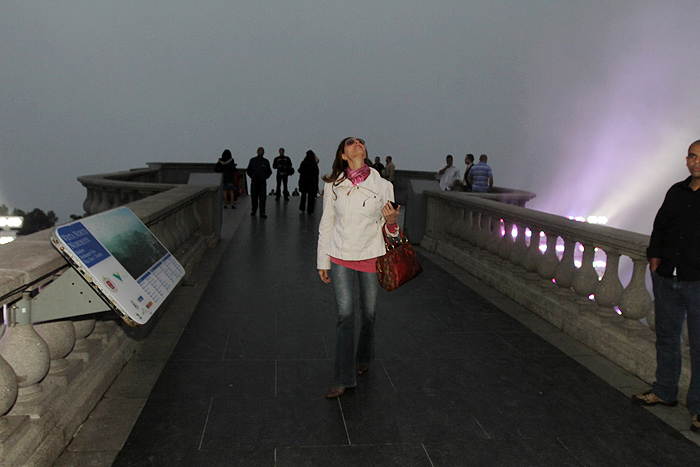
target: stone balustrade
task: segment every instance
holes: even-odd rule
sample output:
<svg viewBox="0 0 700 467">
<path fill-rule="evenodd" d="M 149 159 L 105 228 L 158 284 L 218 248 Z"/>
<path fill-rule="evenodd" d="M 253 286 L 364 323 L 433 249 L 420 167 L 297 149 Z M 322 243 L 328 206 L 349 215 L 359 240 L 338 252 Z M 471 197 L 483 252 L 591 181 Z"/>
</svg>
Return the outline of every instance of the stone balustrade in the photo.
<svg viewBox="0 0 700 467">
<path fill-rule="evenodd" d="M 654 381 L 655 363 L 654 332 L 645 323 L 654 324 L 652 300 L 646 282 L 648 236 L 609 227 L 573 221 L 563 217 L 457 193 L 433 191 L 425 193 L 428 198 L 426 231 L 421 246 L 448 259 L 612 361 L 648 382 Z M 686 344 L 684 351 L 684 364 L 681 379 L 681 400 L 685 397 L 690 378 L 689 350 Z M 600 266 L 594 268 L 594 259 L 605 257 Z M 683 340 L 688 343 L 686 327 Z"/>
<path fill-rule="evenodd" d="M 129 328 L 112 310 L 91 315 L 34 324 L 0 325 L 0 461 L 0 465 L 50 465 L 57 458 L 138 346 L 137 334 L 148 331 L 149 325 L 136 329 Z M 86 213 L 93 214 L 126 204 L 149 228 L 183 265 L 187 276 L 204 252 L 218 243 L 221 225 L 221 196 L 219 186 L 180 185 L 149 182 L 157 179 L 157 169 L 144 169 L 114 174 L 79 177 L 88 192 L 84 205 Z M 10 309 L 19 307 L 45 288 L 52 286 L 51 282 L 67 270 L 67 263 L 52 247 L 49 240 L 50 230 L 21 237 L 0 249 L 0 299 L 7 321 Z"/>
</svg>

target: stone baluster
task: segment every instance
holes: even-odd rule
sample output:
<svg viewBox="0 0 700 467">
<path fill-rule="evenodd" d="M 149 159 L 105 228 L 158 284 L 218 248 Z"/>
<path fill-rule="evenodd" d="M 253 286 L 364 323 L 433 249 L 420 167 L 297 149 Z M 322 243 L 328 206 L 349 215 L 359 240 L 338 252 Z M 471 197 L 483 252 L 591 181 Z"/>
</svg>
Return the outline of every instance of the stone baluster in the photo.
<svg viewBox="0 0 700 467">
<path fill-rule="evenodd" d="M 18 391 L 18 387 L 17 378 L 12 368 L 5 359 L 0 356 L 0 416 L 5 414 L 11 409 L 17 399 Z M 7 422 L 6 418 L 0 417 L 0 432 L 1 434 Z"/>
<path fill-rule="evenodd" d="M 491 222 L 491 216 L 484 213 L 480 213 L 479 228 L 476 239 L 477 241 L 477 246 L 481 249 L 486 249 L 491 231 L 490 232 Z"/>
<path fill-rule="evenodd" d="M 185 217 L 185 209 L 181 208 L 176 212 L 174 214 L 177 234 L 178 248 L 183 244 L 184 244 L 189 237 L 189 231 L 187 223 Z"/>
<path fill-rule="evenodd" d="M 104 194 L 102 190 L 97 189 L 93 189 L 93 196 L 89 211 L 87 211 L 90 216 L 99 212 L 99 207 L 102 201 Z"/>
<path fill-rule="evenodd" d="M 71 320 L 58 320 L 34 325 L 35 330 L 48 346 L 50 359 L 50 367 L 48 375 L 55 382 L 61 381 L 59 384 L 64 385 L 68 383 L 67 378 L 69 371 L 69 363 L 65 358 L 71 351 L 75 344 L 75 328 Z"/>
<path fill-rule="evenodd" d="M 522 267 L 529 272 L 536 272 L 540 261 L 543 255 L 540 249 L 540 230 L 533 227 L 531 231 L 530 244 L 524 257 Z"/>
<path fill-rule="evenodd" d="M 95 190 L 91 188 L 87 188 L 87 194 L 85 199 L 83 203 L 83 209 L 84 213 L 89 214 L 87 215 L 91 214 L 92 205 L 94 201 L 95 195 Z"/>
<path fill-rule="evenodd" d="M 97 213 L 105 212 L 106 211 L 112 208 L 112 202 L 111 197 L 112 199 L 113 194 L 111 191 L 103 190 L 102 193 L 102 197 L 101 202 L 97 209 Z"/>
<path fill-rule="evenodd" d="M 544 279 L 551 280 L 554 276 L 556 269 L 559 264 L 559 259 L 557 255 L 556 248 L 558 237 L 553 231 L 545 231 L 546 239 L 546 250 L 539 262 L 537 266 L 537 271 L 540 277 Z"/>
<path fill-rule="evenodd" d="M 647 259 L 633 259 L 633 273 L 629 284 L 623 291 L 620 297 L 618 307 L 623 317 L 626 318 L 626 323 L 632 324 L 635 328 L 641 318 L 647 317 L 648 324 L 653 325 L 653 307 L 650 295 L 646 286 L 646 279 Z"/>
<path fill-rule="evenodd" d="M 470 239 L 472 236 L 472 231 L 473 227 L 472 222 L 472 211 L 466 207 L 464 214 L 464 218 L 460 224 L 459 237 L 463 242 L 471 243 Z"/>
<path fill-rule="evenodd" d="M 502 233 L 501 222 L 500 218 L 496 217 L 491 217 L 491 233 L 488 239 L 487 247 L 487 251 L 494 255 L 498 255 L 498 248 L 502 238 L 503 237 Z"/>
<path fill-rule="evenodd" d="M 575 292 L 580 296 L 587 297 L 594 293 L 599 280 L 598 276 L 593 266 L 593 263 L 595 255 L 595 248 L 591 245 L 584 245 L 584 249 L 581 267 L 576 272 L 572 285 Z"/>
<path fill-rule="evenodd" d="M 510 252 L 514 245 L 514 240 L 512 234 L 514 224 L 512 220 L 508 219 L 504 219 L 504 228 L 505 232 L 498 245 L 498 251 L 497 253 L 499 257 L 505 260 L 509 259 Z"/>
<path fill-rule="evenodd" d="M 597 284 L 594 291 L 595 299 L 596 303 L 602 307 L 611 308 L 618 305 L 624 289 L 619 278 L 619 268 L 620 254 L 613 251 L 606 251 L 606 266 L 604 274 L 602 278 Z"/>
<path fill-rule="evenodd" d="M 573 286 L 573 282 L 577 269 L 575 266 L 574 259 L 576 246 L 576 242 L 568 238 L 563 237 L 565 249 L 561 260 L 555 270 L 554 275 L 557 286 L 568 289 Z"/>
<path fill-rule="evenodd" d="M 93 315 L 76 317 L 71 320 L 73 324 L 75 332 L 75 344 L 72 352 L 70 353 L 69 358 L 81 359 L 83 361 L 89 361 L 92 353 L 95 349 L 95 344 L 97 341 L 93 339 L 88 339 L 95 327 L 96 320 Z"/>
<path fill-rule="evenodd" d="M 467 241 L 472 245 L 476 246 L 477 237 L 478 229 L 478 225 L 477 223 L 479 218 L 479 214 L 472 210 L 468 210 L 466 219 L 468 227 Z"/>
<path fill-rule="evenodd" d="M 522 266 L 524 261 L 525 256 L 527 251 L 526 234 L 526 229 L 524 225 L 520 224 L 516 224 L 517 230 L 517 235 L 513 246 L 510 251 L 508 259 L 513 265 L 518 266 Z"/>
<path fill-rule="evenodd" d="M 3 335 L 0 339 L 0 355 L 12 368 L 16 377 L 18 388 L 18 399 L 30 400 L 41 393 L 42 389 L 39 384 L 49 371 L 50 363 L 50 353 L 47 345 L 30 324 L 23 325 L 7 326 Z"/>
<path fill-rule="evenodd" d="M 190 206 L 190 212 L 192 217 L 193 217 L 197 227 L 195 230 L 197 230 L 202 226 L 203 222 L 203 220 L 200 214 L 199 208 L 200 204 L 201 203 L 197 202 L 195 203 L 191 203 Z"/>
<path fill-rule="evenodd" d="M 450 219 L 447 223 L 446 230 L 446 235 L 453 237 L 458 237 L 460 228 L 460 217 L 454 209 L 450 209 Z"/>
</svg>

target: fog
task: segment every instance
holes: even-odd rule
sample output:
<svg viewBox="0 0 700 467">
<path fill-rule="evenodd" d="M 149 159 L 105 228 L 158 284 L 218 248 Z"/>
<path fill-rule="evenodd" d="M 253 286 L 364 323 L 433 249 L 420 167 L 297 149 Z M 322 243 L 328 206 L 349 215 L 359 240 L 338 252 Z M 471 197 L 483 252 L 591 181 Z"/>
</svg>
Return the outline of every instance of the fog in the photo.
<svg viewBox="0 0 700 467">
<path fill-rule="evenodd" d="M 697 1 L 495 1 L 489 2 L 408 0 L 404 1 L 178 2 L 15 2 L 0 0 L 0 202 L 13 208 L 54 210 L 64 223 L 72 213 L 81 214 L 85 191 L 75 177 L 145 167 L 146 162 L 214 162 L 227 147 L 242 168 L 262 145 L 271 160 L 283 146 L 297 168 L 308 148 L 321 158 L 321 172 L 329 172 L 336 145 L 346 135 L 366 138 L 370 157 L 391 155 L 398 169 L 437 170 L 447 154 L 452 154 L 462 170 L 465 153 L 488 154 L 497 185 L 537 192 L 529 207 L 563 215 L 605 215 L 613 226 L 646 233 L 669 185 L 688 176 L 683 160 L 689 143 L 700 138 L 700 95 L 697 76 L 700 6 Z"/>
</svg>

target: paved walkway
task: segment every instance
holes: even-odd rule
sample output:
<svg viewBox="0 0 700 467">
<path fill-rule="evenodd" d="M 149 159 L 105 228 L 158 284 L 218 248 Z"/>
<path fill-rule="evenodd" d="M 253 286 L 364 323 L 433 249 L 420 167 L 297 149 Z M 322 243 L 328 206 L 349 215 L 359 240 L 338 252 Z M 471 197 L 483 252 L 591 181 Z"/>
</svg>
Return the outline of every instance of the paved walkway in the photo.
<svg viewBox="0 0 700 467">
<path fill-rule="evenodd" d="M 240 221 L 229 243 L 211 263 L 210 278 L 194 303 L 191 316 L 168 359 L 168 345 L 161 364 L 149 362 L 148 349 L 135 362 L 141 383 L 151 378 L 152 391 L 114 401 L 116 392 L 128 396 L 125 386 L 110 391 L 105 401 L 139 416 L 129 424 L 120 452 L 102 453 L 100 458 L 117 466 L 595 466 L 694 466 L 700 457 L 699 436 L 688 432 L 689 418 L 682 408 L 649 411 L 631 404 L 627 395 L 644 387 L 642 383 L 453 266 L 424 253 L 420 255 L 426 272 L 396 292 L 380 293 L 376 328 L 377 360 L 355 389 L 335 401 L 323 397 L 331 384 L 334 343 L 335 309 L 332 287 L 319 281 L 315 267 L 318 213 L 310 217 L 297 211 L 297 200 L 277 203 L 270 197 L 267 219 L 251 218 L 245 204 L 223 214 Z M 56 465 L 71 465 L 84 452 L 100 450 L 85 431 Z M 150 352 L 163 354 L 161 347 L 150 346 Z M 89 465 L 100 465 L 96 454 Z M 671 426 L 653 414 L 662 414 Z"/>
</svg>

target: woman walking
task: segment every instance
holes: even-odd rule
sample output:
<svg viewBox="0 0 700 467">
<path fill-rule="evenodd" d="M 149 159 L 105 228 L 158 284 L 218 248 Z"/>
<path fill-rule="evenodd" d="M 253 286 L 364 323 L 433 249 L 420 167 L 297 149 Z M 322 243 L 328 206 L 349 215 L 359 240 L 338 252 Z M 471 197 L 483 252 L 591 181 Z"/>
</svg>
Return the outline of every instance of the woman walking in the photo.
<svg viewBox="0 0 700 467">
<path fill-rule="evenodd" d="M 382 178 L 378 172 L 366 164 L 367 153 L 364 140 L 356 138 L 344 138 L 338 146 L 331 174 L 323 177 L 324 183 L 323 214 L 320 222 L 317 255 L 317 266 L 320 278 L 325 283 L 332 283 L 336 299 L 338 315 L 336 333 L 335 366 L 333 384 L 326 397 L 335 398 L 344 394 L 345 388 L 356 387 L 356 376 L 367 372 L 374 356 L 374 337 L 375 305 L 379 287 L 376 271 L 376 258 L 386 253 L 382 229 L 390 236 L 398 236 L 398 207 L 393 207 L 394 196 L 393 185 Z M 361 321 L 361 328 L 356 355 L 354 347 L 354 307 L 353 286 L 355 281 L 359 282 Z"/>
</svg>

